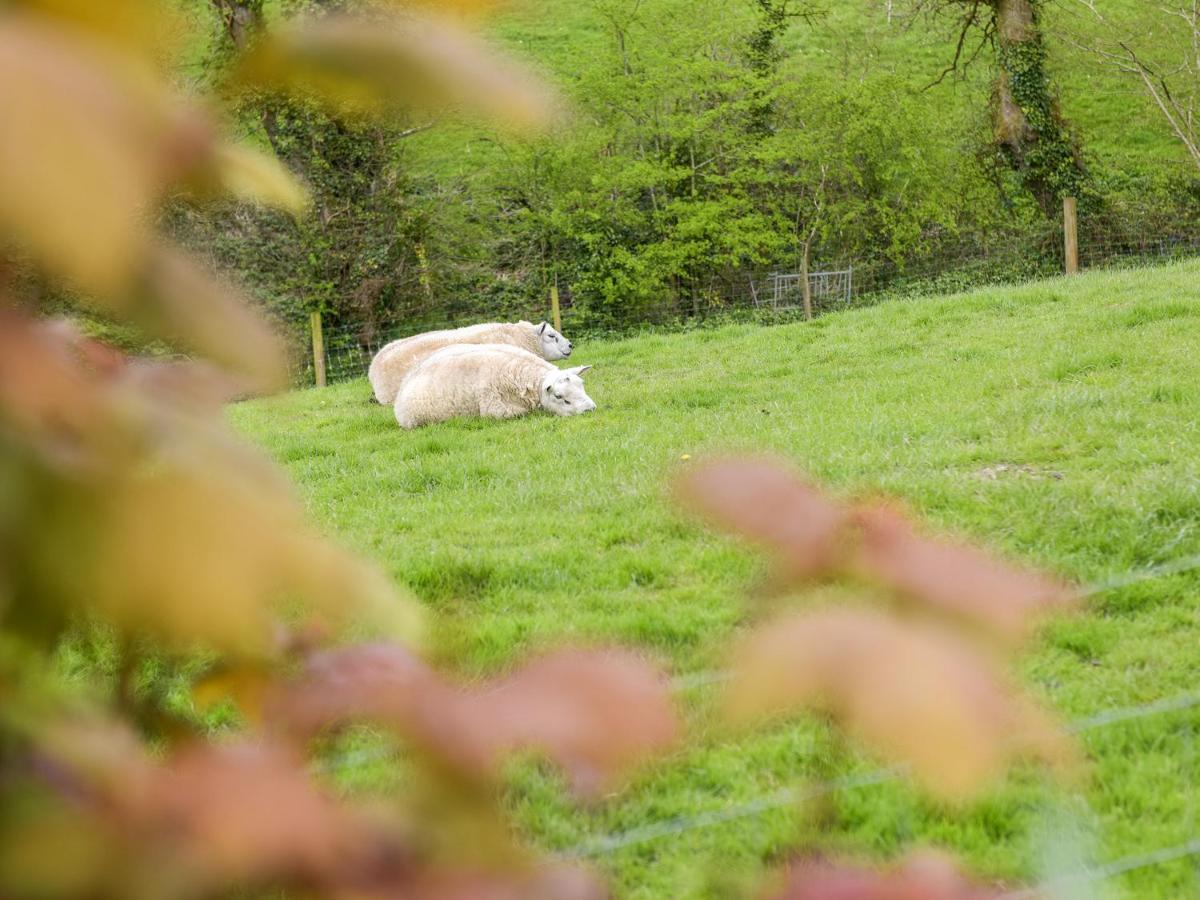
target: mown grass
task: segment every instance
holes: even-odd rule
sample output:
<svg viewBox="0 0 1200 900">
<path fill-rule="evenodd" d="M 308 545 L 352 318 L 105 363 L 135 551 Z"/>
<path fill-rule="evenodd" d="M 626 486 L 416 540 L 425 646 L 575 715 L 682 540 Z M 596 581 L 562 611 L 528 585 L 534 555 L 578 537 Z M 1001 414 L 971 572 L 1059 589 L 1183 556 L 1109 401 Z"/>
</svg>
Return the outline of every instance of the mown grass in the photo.
<svg viewBox="0 0 1200 900">
<path fill-rule="evenodd" d="M 897 495 L 934 523 L 1088 583 L 1200 551 L 1200 279 L 1200 262 L 887 304 L 779 327 L 738 326 L 580 345 L 572 362 L 596 364 L 587 382 L 599 411 L 567 420 L 538 415 L 509 422 L 461 421 L 404 433 L 386 409 L 369 403 L 365 380 L 236 406 L 233 422 L 287 466 L 317 521 L 410 587 L 436 615 L 440 653 L 471 675 L 493 671 L 535 647 L 564 640 L 622 642 L 646 649 L 677 674 L 718 667 L 723 647 L 747 617 L 744 597 L 762 571 L 761 560 L 746 548 L 702 529 L 672 509 L 664 486 L 682 458 L 741 448 L 779 452 L 842 492 L 884 491 Z M 1192 730 L 1200 715 L 1180 712 L 1091 731 L 1080 738 L 1094 764 L 1073 799 L 1051 789 L 1036 772 L 1022 770 L 979 803 L 957 812 L 937 808 L 901 782 L 845 792 L 833 841 L 872 857 L 890 857 L 912 843 L 934 842 L 962 854 L 983 874 L 1012 879 L 1034 877 L 1062 806 L 1095 844 L 1087 849 L 1098 862 L 1181 842 L 1200 832 Z M 819 726 L 804 722 L 741 739 L 713 728 L 704 713 L 715 687 L 686 693 L 697 743 L 592 812 L 573 810 L 554 778 L 531 766 L 515 769 L 508 800 L 531 839 L 547 848 L 564 849 L 587 837 L 737 803 L 804 780 L 876 765 L 875 760 L 839 761 Z M 1197 573 L 1150 581 L 1094 597 L 1084 614 L 1046 626 L 1023 666 L 1025 682 L 1067 718 L 1174 695 L 1199 686 Z M 757 872 L 803 833 L 805 817 L 785 808 L 621 850 L 600 860 L 627 897 L 701 897 Z M 1191 862 L 1177 861 L 1127 874 L 1112 883 L 1129 897 L 1182 897 L 1200 892 Z M 394 767 L 379 761 L 342 774 L 348 789 L 386 790 Z"/>
</svg>

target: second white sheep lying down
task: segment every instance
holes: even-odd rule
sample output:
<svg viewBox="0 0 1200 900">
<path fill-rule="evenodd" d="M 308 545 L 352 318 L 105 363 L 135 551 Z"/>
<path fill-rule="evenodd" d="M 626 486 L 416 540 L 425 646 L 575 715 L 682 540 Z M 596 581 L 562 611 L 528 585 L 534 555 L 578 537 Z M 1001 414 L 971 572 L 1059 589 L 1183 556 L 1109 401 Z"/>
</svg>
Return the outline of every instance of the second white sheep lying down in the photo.
<svg viewBox="0 0 1200 900">
<path fill-rule="evenodd" d="M 376 400 L 382 404 L 392 404 L 404 380 L 415 367 L 434 352 L 445 347 L 460 344 L 507 344 L 525 349 L 548 360 L 565 359 L 572 353 L 572 343 L 545 322 L 535 325 L 525 321 L 513 323 L 487 323 L 460 328 L 422 333 L 391 342 L 383 347 L 371 360 L 368 376 Z"/>
<path fill-rule="evenodd" d="M 581 376 L 591 365 L 560 369 L 530 352 L 510 345 L 484 344 L 480 345 L 452 345 L 430 355 L 409 374 L 395 399 L 394 410 L 400 427 L 408 429 L 453 418 L 477 416 L 502 419 L 520 416 L 541 408 L 557 415 L 566 416 L 594 410 L 596 405 L 586 393 Z"/>
</svg>

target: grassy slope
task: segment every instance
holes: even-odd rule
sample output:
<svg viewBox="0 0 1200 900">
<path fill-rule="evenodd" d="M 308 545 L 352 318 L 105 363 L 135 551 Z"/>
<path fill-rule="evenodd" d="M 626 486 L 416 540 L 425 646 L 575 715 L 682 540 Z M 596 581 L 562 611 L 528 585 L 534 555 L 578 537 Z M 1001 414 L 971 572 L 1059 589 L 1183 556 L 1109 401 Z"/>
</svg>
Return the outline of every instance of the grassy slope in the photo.
<svg viewBox="0 0 1200 900">
<path fill-rule="evenodd" d="M 1200 439 L 1195 406 L 1200 387 L 1200 262 L 1156 270 L 1106 274 L 882 306 L 774 328 L 740 327 L 581 346 L 598 413 L 562 421 L 539 415 L 505 423 L 463 421 L 403 434 L 387 410 L 368 403 L 365 381 L 237 406 L 232 419 L 290 469 L 317 520 L 406 583 L 441 617 L 446 644 L 472 673 L 493 670 L 533 646 L 565 637 L 609 639 L 643 646 L 679 673 L 709 668 L 744 614 L 740 600 L 760 569 L 755 556 L 675 515 L 664 497 L 664 481 L 682 456 L 735 447 L 773 448 L 845 491 L 884 489 L 904 498 L 933 521 L 1088 581 L 1200 551 Z M 1026 666 L 1026 680 L 1068 718 L 1195 688 L 1200 575 L 1183 575 L 1101 595 L 1084 617 L 1048 626 Z M 521 768 L 512 789 L 512 804 L 537 841 L 563 848 L 586 836 L 749 799 L 821 770 L 820 732 L 805 724 L 738 741 L 707 730 L 701 710 L 709 688 L 690 699 L 702 745 L 591 814 L 571 811 L 550 779 Z M 1195 832 L 1195 776 L 1184 728 L 1200 717 L 1179 713 L 1090 733 L 1084 741 L 1096 764 L 1086 791 L 1101 860 L 1177 842 Z M 1036 862 L 1028 842 L 1044 817 L 1047 792 L 1026 772 L 961 817 L 940 813 L 900 785 L 847 793 L 843 837 L 865 852 L 887 856 L 911 841 L 936 841 L 965 853 L 980 870 L 1001 876 L 1028 873 Z M 779 811 L 623 851 L 607 860 L 629 897 L 698 897 L 708 876 L 750 872 L 795 836 L 796 816 Z M 1195 886 L 1187 863 L 1172 863 L 1122 879 L 1131 897 L 1188 895 Z M 348 775 L 356 787 L 378 790 L 393 778 L 387 765 Z M 1001 462 L 1031 467 L 989 480 L 980 473 Z"/>
</svg>

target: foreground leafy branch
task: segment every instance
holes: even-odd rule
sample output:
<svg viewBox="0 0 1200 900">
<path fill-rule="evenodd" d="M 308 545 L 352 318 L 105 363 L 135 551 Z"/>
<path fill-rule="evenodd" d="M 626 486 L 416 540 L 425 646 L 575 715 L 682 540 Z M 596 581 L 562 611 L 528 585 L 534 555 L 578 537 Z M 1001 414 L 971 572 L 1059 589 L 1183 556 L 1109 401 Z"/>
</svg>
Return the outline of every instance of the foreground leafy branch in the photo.
<svg viewBox="0 0 1200 900">
<path fill-rule="evenodd" d="M 94 15 L 89 4 L 30 2 L 0 16 L 0 217 L 12 239 L 2 250 L 0 317 L 0 895 L 23 898 L 210 898 L 283 891 L 316 897 L 594 898 L 606 893 L 595 874 L 544 859 L 514 838 L 500 798 L 507 761 L 531 753 L 559 767 L 577 798 L 598 803 L 640 766 L 687 746 L 665 674 L 639 654 L 607 647 L 548 651 L 483 684 L 465 683 L 422 659 L 420 611 L 375 569 L 338 549 L 310 528 L 279 471 L 227 432 L 220 410 L 229 399 L 278 387 L 286 365 L 271 327 L 239 292 L 155 233 L 153 212 L 174 193 L 250 195 L 304 217 L 307 195 L 271 155 L 228 143 L 201 104 L 177 96 L 157 63 L 146 17 L 157 5 L 125 0 L 115 18 Z M 888 601 L 871 610 L 793 613 L 750 631 L 730 657 L 732 681 L 722 707 L 731 726 L 746 727 L 765 714 L 820 710 L 867 746 L 904 762 L 934 796 L 966 800 L 1024 752 L 1064 764 L 1071 750 L 1049 719 L 1007 681 L 997 656 L 1020 643 L 1035 616 L 1072 600 L 1069 588 L 961 543 L 934 538 L 889 506 L 841 503 L 771 461 L 730 460 L 689 471 L 679 490 L 692 506 L 770 548 L 788 585 L 839 578 Z M 305 23 L 249 50 L 238 77 L 247 89 L 301 94 L 348 118 L 387 115 L 402 102 L 444 103 L 477 89 L 494 115 L 536 117 L 546 94 L 445 26 L 335 18 Z M 371 806 L 336 796 L 309 765 L 325 740 L 361 722 L 391 734 L 404 749 L 412 789 Z M 882 889 L 924 897 L 988 896 L 946 863 L 918 859 L 893 872 L 869 872 L 824 863 L 791 866 L 779 896 L 877 897 Z M 136 360 L 40 312 L 42 280 L 67 288 L 79 302 L 194 354 L 189 362 Z M 139 686 L 139 667 L 153 657 L 191 683 L 196 705 L 231 697 L 246 721 L 238 733 L 219 740 L 193 711 Z M 54 661 L 63 642 L 91 628 L 116 647 L 116 684 L 66 685 Z"/>
</svg>

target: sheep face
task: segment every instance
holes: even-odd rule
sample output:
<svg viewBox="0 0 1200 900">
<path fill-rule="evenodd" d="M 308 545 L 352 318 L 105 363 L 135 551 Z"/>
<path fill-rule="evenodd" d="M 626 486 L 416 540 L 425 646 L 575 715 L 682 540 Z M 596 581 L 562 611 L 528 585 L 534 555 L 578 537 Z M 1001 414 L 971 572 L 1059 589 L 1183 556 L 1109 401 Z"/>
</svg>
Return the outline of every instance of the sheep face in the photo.
<svg viewBox="0 0 1200 900">
<path fill-rule="evenodd" d="M 541 397 L 542 407 L 553 414 L 567 416 L 591 411 L 596 408 L 596 404 L 586 393 L 581 375 L 588 370 L 591 366 L 581 366 L 549 374 L 544 382 Z"/>
<path fill-rule="evenodd" d="M 573 348 L 572 343 L 547 323 L 543 322 L 539 325 L 537 333 L 541 349 L 541 355 L 546 359 L 552 361 L 569 357 Z"/>
</svg>

